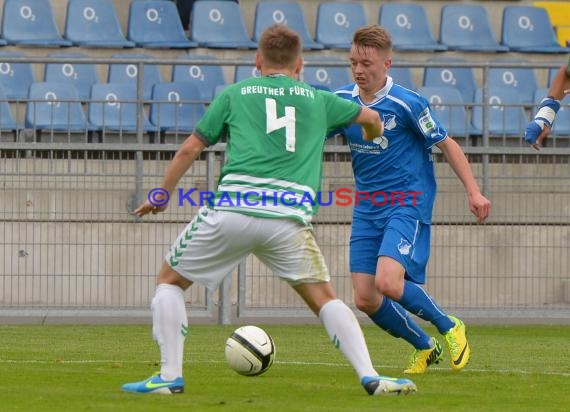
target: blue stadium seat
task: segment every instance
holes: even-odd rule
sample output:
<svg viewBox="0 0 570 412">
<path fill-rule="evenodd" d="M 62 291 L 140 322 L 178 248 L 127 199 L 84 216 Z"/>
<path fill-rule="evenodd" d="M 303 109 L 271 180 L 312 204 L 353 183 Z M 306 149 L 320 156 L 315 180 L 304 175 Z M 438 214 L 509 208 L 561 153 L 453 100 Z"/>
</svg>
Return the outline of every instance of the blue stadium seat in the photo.
<svg viewBox="0 0 570 412">
<path fill-rule="evenodd" d="M 452 63 L 467 63 L 467 60 L 460 58 L 451 58 L 440 57 L 428 60 L 429 63 L 441 63 L 442 67 L 429 66 L 424 68 L 423 86 L 448 86 L 455 87 L 461 92 L 464 103 L 472 103 L 474 100 L 474 94 L 477 87 L 477 83 L 473 71 L 472 67 L 454 67 L 447 64 Z"/>
<path fill-rule="evenodd" d="M 236 65 L 234 72 L 234 82 L 238 82 L 247 78 L 254 77 L 260 77 L 261 73 L 254 65 Z"/>
<path fill-rule="evenodd" d="M 534 93 L 538 86 L 534 68 L 512 67 L 514 68 L 493 67 L 489 69 L 488 76 L 488 85 L 491 90 L 496 87 L 507 88 L 511 88 L 517 91 L 520 97 L 519 101 L 527 105 L 532 105 Z M 524 60 L 511 59 L 507 60 L 494 60 L 493 63 L 499 63 L 503 62 L 508 63 L 518 63 L 523 64 L 528 63 Z"/>
<path fill-rule="evenodd" d="M 0 86 L 0 138 L 4 131 L 12 131 L 15 142 L 17 139 L 18 131 L 22 129 L 23 125 L 15 120 L 12 114 L 8 99 L 2 86 Z"/>
<path fill-rule="evenodd" d="M 482 52 L 505 52 L 509 51 L 508 47 L 499 44 L 491 29 L 491 25 L 486 10 L 482 5 L 476 4 L 455 4 L 443 6 L 441 10 L 440 25 L 440 42 L 445 45 L 451 50 Z"/>
<path fill-rule="evenodd" d="M 106 131 L 129 132 L 133 132 L 137 130 L 137 106 L 136 102 L 137 94 L 136 85 L 123 83 L 99 83 L 92 86 L 91 97 L 88 108 L 88 120 L 94 126 L 104 135 Z M 142 127 L 145 132 L 156 132 L 157 128 L 149 122 L 148 117 L 143 112 L 143 122 Z"/>
<path fill-rule="evenodd" d="M 204 59 L 217 60 L 214 56 L 197 55 L 193 56 L 187 55 L 179 58 L 181 60 L 193 60 L 194 62 L 190 64 L 186 64 L 174 65 L 172 77 L 172 82 L 189 82 L 195 84 L 199 89 L 201 98 L 204 102 L 208 102 L 212 100 L 216 87 L 220 85 L 226 85 L 223 72 L 222 66 L 214 64 L 204 64 L 199 61 Z"/>
<path fill-rule="evenodd" d="M 411 90 L 417 90 L 417 87 L 413 79 L 412 73 L 410 67 L 400 66 L 395 66 L 397 67 L 392 66 L 389 70 L 388 75 L 392 78 L 394 82 L 402 86 Z M 401 60 L 400 63 L 404 63 Z"/>
<path fill-rule="evenodd" d="M 5 0 L 4 3 L 2 21 L 2 36 L 9 45 L 26 45 L 40 47 L 72 46 L 71 42 L 62 38 L 57 27 L 51 5 L 49 0 Z"/>
<path fill-rule="evenodd" d="M 200 47 L 223 49 L 253 49 L 257 47 L 257 43 L 251 40 L 244 21 L 239 4 L 232 1 L 212 0 L 210 1 L 198 1 L 194 3 L 191 18 L 191 38 L 198 43 Z"/>
<path fill-rule="evenodd" d="M 363 7 L 361 3 L 351 2 L 323 2 L 318 5 L 316 27 L 316 41 L 328 48 L 350 49 L 353 34 L 356 29 L 366 25 L 366 15 Z"/>
<path fill-rule="evenodd" d="M 145 54 L 120 54 L 113 54 L 111 57 L 115 59 L 131 59 L 136 60 L 132 63 L 110 63 L 107 78 L 107 83 L 124 83 L 138 85 L 138 66 L 137 62 L 141 60 L 154 60 L 152 56 Z M 148 100 L 151 98 L 152 90 L 153 85 L 162 81 L 159 66 L 154 64 L 144 64 L 143 75 L 143 99 Z"/>
<path fill-rule="evenodd" d="M 48 129 L 52 134 L 57 131 L 81 133 L 87 133 L 95 129 L 88 123 L 82 107 L 79 96 L 74 86 L 68 83 L 54 82 L 37 82 L 30 86 L 25 116 L 25 127 L 34 130 L 36 134 L 36 141 L 41 141 L 41 132 Z"/>
<path fill-rule="evenodd" d="M 461 93 L 457 88 L 450 86 L 427 86 L 419 89 L 418 93 L 427 99 L 435 115 L 442 123 L 448 132 L 453 137 L 466 137 L 472 134 L 470 124 L 464 102 Z"/>
<path fill-rule="evenodd" d="M 392 36 L 394 50 L 401 51 L 443 51 L 447 50 L 447 46 L 440 44 L 434 38 L 429 23 L 425 8 L 421 4 L 411 3 L 403 3 L 395 2 L 381 4 L 378 23 L 389 31 Z"/>
<path fill-rule="evenodd" d="M 329 57 L 317 57 L 313 59 L 309 58 L 305 59 L 306 62 L 316 61 L 326 63 L 327 61 L 339 63 L 342 63 L 342 66 L 328 66 L 324 65 L 314 66 L 304 65 L 301 75 L 301 79 L 305 82 L 315 87 L 319 86 L 328 88 L 328 89 L 333 91 L 342 86 L 352 83 L 351 75 L 345 60 L 339 58 Z"/>
<path fill-rule="evenodd" d="M 89 99 L 92 85 L 99 82 L 95 65 L 88 63 L 49 63 L 45 64 L 44 73 L 44 82 L 70 83 L 74 85 L 81 100 L 85 101 Z M 87 58 L 88 56 L 82 53 L 52 53 L 47 56 L 51 58 L 68 58 L 72 59 L 81 58 Z"/>
<path fill-rule="evenodd" d="M 135 47 L 134 42 L 126 40 L 113 4 L 112 0 L 69 0 L 67 7 L 65 30 L 64 37 L 72 42 L 74 46 L 86 47 L 109 48 L 130 48 Z"/>
<path fill-rule="evenodd" d="M 495 136 L 518 137 L 518 143 L 522 144 L 524 132 L 529 120 L 524 109 L 521 105 L 520 97 L 516 91 L 510 88 L 497 87 L 495 88 L 489 88 L 488 97 L 489 110 L 488 114 L 489 134 Z M 483 92 L 482 88 L 478 88 L 475 93 L 475 103 L 472 114 L 472 124 L 475 134 L 481 135 L 483 132 Z"/>
<path fill-rule="evenodd" d="M 7 57 L 26 57 L 25 54 L 17 52 L 0 52 L 0 86 L 2 86 L 8 99 L 13 100 L 22 100 L 27 98 L 30 85 L 35 82 L 35 78 L 33 72 L 31 63 L 10 63 L 3 59 Z"/>
<path fill-rule="evenodd" d="M 275 24 L 283 24 L 295 31 L 301 36 L 304 50 L 319 50 L 325 48 L 322 44 L 315 42 L 310 35 L 304 14 L 300 4 L 296 1 L 288 2 L 263 0 L 257 3 L 254 20 L 254 28 L 253 39 L 258 42 L 262 33 L 268 26 Z"/>
<path fill-rule="evenodd" d="M 196 103 L 200 98 L 200 93 L 195 84 L 189 83 L 166 82 L 154 84 L 149 118 L 151 123 L 157 127 L 161 132 L 162 137 L 164 132 L 192 132 L 197 123 L 205 112 L 205 105 L 202 103 Z"/>
<path fill-rule="evenodd" d="M 567 138 L 570 137 L 570 96 L 567 95 L 563 100 L 560 108 L 557 114 L 552 130 L 551 135 L 558 137 L 563 137 Z M 533 108 L 532 116 L 534 116 L 542 99 L 547 96 L 548 92 L 548 88 L 539 88 L 535 91 L 534 98 L 534 102 L 535 104 Z M 547 143 L 548 146 L 548 140 Z"/>
<path fill-rule="evenodd" d="M 149 1 L 137 1 L 131 2 L 128 23 L 128 32 L 127 37 L 139 47 L 157 49 L 169 48 L 174 49 L 185 49 L 194 48 L 198 46 L 195 42 L 189 40 L 185 35 L 176 6 L 173 2 L 147 0 Z"/>
<path fill-rule="evenodd" d="M 510 48 L 512 51 L 532 53 L 566 53 L 570 52 L 570 48 L 560 46 L 555 35 L 554 30 L 547 12 L 544 8 L 529 6 L 507 6 L 503 9 L 502 24 L 502 43 Z"/>
</svg>

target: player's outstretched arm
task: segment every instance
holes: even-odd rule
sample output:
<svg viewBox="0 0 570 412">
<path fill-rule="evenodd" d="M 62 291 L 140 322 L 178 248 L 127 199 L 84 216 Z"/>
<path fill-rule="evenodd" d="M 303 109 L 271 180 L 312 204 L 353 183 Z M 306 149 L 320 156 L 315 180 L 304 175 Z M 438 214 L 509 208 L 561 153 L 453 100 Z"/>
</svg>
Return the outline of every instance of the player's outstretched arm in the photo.
<svg viewBox="0 0 570 412">
<path fill-rule="evenodd" d="M 468 197 L 469 207 L 471 211 L 477 218 L 477 223 L 481 223 L 489 216 L 491 208 L 491 203 L 487 198 L 483 196 L 475 179 L 468 161 L 460 146 L 449 136 L 437 144 L 438 148 L 442 151 L 447 161 L 463 184 L 465 188 Z"/>
<path fill-rule="evenodd" d="M 560 107 L 560 102 L 566 94 L 570 93 L 570 78 L 569 67 L 565 64 L 560 68 L 552 82 L 548 92 L 548 96 L 541 101 L 539 109 L 534 117 L 525 130 L 525 140 L 537 150 L 539 150 L 543 140 L 548 137 L 557 113 Z"/>
<path fill-rule="evenodd" d="M 202 140 L 193 134 L 184 141 L 167 168 L 160 188 L 165 189 L 170 195 L 175 190 L 176 186 L 181 178 L 183 176 L 206 146 Z M 143 216 L 149 213 L 155 214 L 166 210 L 168 204 L 157 206 L 152 204 L 148 199 L 137 208 L 133 213 L 139 216 Z"/>
<path fill-rule="evenodd" d="M 379 116 L 378 112 L 375 111 L 366 107 L 362 107 L 362 109 L 357 117 L 356 116 L 355 122 L 361 125 L 363 129 L 363 139 L 370 141 L 374 139 L 383 135 L 384 129 L 384 125 Z"/>
</svg>

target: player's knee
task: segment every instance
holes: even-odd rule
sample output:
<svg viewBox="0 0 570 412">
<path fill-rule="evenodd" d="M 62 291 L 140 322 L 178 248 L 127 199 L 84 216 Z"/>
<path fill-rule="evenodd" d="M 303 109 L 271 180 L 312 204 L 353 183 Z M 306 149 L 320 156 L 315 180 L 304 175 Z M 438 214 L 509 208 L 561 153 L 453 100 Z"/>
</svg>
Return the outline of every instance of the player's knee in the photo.
<svg viewBox="0 0 570 412">
<path fill-rule="evenodd" d="M 394 300 L 398 300 L 401 296 L 402 291 L 402 287 L 399 283 L 388 277 L 383 277 L 377 276 L 375 281 L 376 289 L 379 294 L 386 296 Z"/>
<path fill-rule="evenodd" d="M 373 313 L 377 309 L 378 305 L 378 298 L 374 299 L 370 296 L 361 296 L 356 294 L 354 299 L 355 305 L 357 309 L 363 312 L 368 314 Z"/>
</svg>

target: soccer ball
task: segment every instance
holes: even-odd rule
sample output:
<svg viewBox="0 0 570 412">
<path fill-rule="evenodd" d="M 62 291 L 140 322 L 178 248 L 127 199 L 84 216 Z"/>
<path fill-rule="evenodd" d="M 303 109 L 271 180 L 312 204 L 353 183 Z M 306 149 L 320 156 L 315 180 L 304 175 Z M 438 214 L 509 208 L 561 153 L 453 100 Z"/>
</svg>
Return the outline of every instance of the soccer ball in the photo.
<svg viewBox="0 0 570 412">
<path fill-rule="evenodd" d="M 262 329 L 255 326 L 250 325 L 243 326 L 235 330 L 226 341 L 225 352 L 225 356 L 229 367 L 241 375 L 252 376 L 259 375 L 268 370 L 273 363 L 275 355 L 275 345 L 270 335 Z"/>
</svg>

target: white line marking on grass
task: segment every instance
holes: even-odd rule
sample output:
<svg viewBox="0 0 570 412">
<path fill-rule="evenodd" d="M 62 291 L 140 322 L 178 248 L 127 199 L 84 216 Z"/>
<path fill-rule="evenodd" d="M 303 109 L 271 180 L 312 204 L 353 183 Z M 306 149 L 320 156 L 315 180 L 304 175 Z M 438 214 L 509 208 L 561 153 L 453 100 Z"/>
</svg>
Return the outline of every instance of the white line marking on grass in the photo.
<svg viewBox="0 0 570 412">
<path fill-rule="evenodd" d="M 158 363 L 156 362 L 131 360 L 133 361 L 117 360 L 37 360 L 30 359 L 26 360 L 0 359 L 0 363 L 9 364 L 115 364 L 119 363 L 130 364 L 141 364 Z M 540 375 L 555 376 L 570 377 L 570 373 L 564 372 L 532 371 L 517 369 L 500 369 L 498 370 L 469 368 L 461 371 L 461 373 L 496 373 L 503 374 Z M 343 363 L 321 362 L 285 361 L 275 361 L 276 364 L 289 365 L 321 366 L 336 367 L 350 367 L 350 365 Z M 190 360 L 183 363 L 187 365 L 196 364 L 213 363 L 218 364 L 225 363 L 225 361 L 209 360 Z M 399 369 L 401 366 L 387 365 L 374 365 L 379 369 Z M 448 371 L 451 369 L 431 366 L 429 370 Z"/>
</svg>

